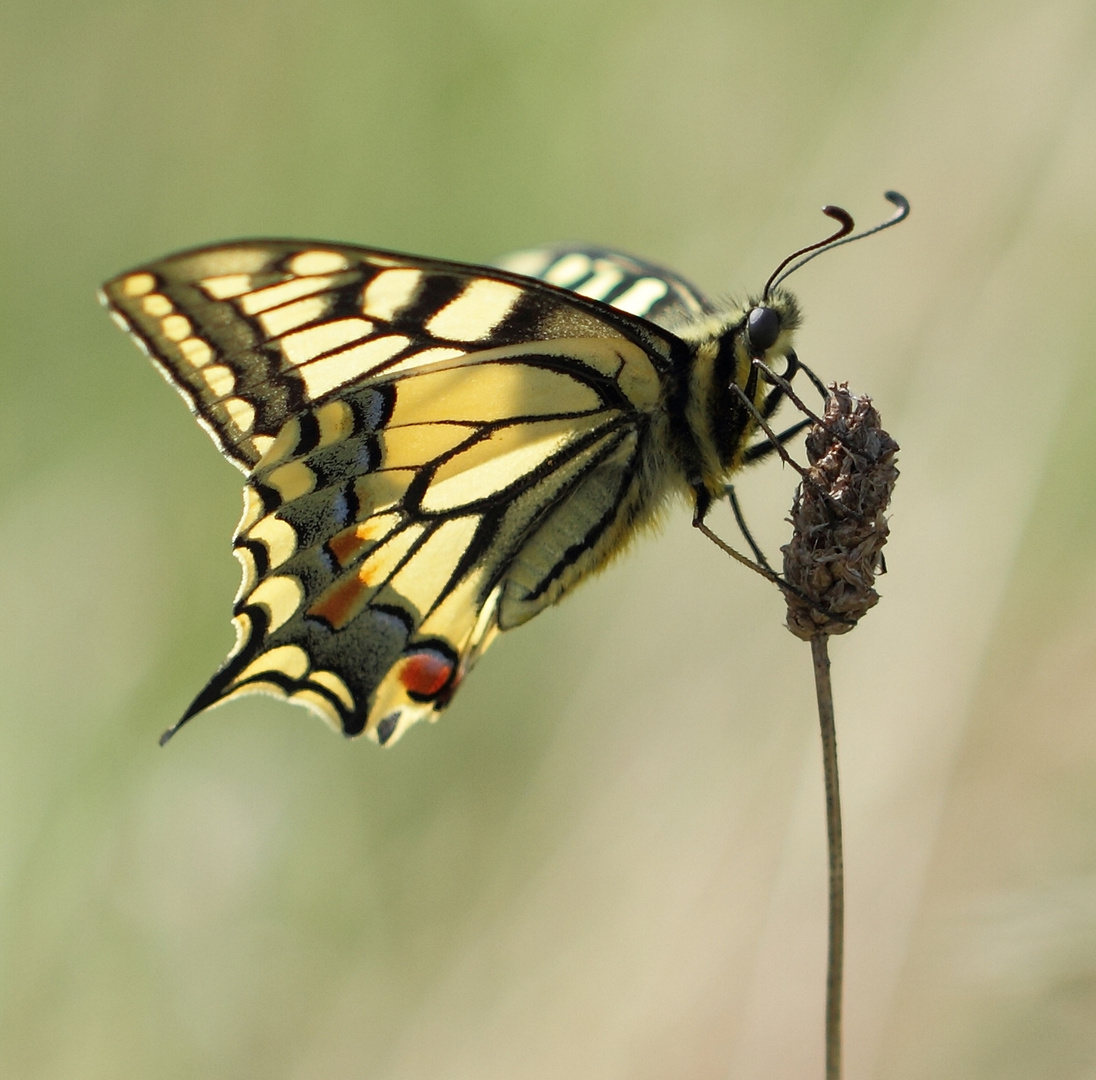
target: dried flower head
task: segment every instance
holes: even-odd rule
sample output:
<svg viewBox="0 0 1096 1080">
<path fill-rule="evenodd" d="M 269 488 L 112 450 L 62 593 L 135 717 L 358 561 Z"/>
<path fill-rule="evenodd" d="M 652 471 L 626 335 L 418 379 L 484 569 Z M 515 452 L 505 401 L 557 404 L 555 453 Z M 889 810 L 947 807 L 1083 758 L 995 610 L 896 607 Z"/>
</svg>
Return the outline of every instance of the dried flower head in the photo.
<svg viewBox="0 0 1096 1080">
<path fill-rule="evenodd" d="M 868 397 L 851 394 L 846 384 L 831 384 L 823 422 L 812 426 L 806 438 L 807 477 L 797 490 L 790 518 L 794 530 L 791 542 L 782 548 L 785 579 L 794 590 L 786 589 L 788 629 L 802 639 L 847 632 L 880 599 L 872 585 L 883 564 L 881 551 L 889 532 L 885 514 L 898 473 L 894 461 L 899 446 L 880 426 L 879 416 Z"/>
</svg>

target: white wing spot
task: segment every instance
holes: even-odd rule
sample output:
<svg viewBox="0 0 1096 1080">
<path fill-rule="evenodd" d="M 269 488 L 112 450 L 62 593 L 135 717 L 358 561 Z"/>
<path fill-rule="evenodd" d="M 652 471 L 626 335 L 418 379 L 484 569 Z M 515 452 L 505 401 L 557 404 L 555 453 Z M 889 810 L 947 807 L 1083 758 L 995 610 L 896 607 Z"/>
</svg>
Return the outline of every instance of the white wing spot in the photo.
<svg viewBox="0 0 1096 1080">
<path fill-rule="evenodd" d="M 248 538 L 261 541 L 267 549 L 269 558 L 269 567 L 275 568 L 285 562 L 295 553 L 297 546 L 297 535 L 293 527 L 273 513 L 259 520 L 248 532 Z"/>
<path fill-rule="evenodd" d="M 130 297 L 139 297 L 148 293 L 155 287 L 156 281 L 152 274 L 145 272 L 130 275 L 122 283 L 121 290 L 124 295 Z"/>
<path fill-rule="evenodd" d="M 656 278 L 646 277 L 638 280 L 619 296 L 611 301 L 612 306 L 632 314 L 641 315 L 650 310 L 653 305 L 663 298 L 669 290 L 666 282 Z"/>
<path fill-rule="evenodd" d="M 234 686 L 253 676 L 269 673 L 281 673 L 295 679 L 299 679 L 307 673 L 310 665 L 307 653 L 301 647 L 294 645 L 284 645 L 272 649 L 262 654 L 240 672 L 234 682 Z"/>
<path fill-rule="evenodd" d="M 324 291 L 334 283 L 330 276 L 311 276 L 309 277 L 297 278 L 248 293 L 239 299 L 239 308 L 244 314 L 255 315 L 298 299 Z"/>
<path fill-rule="evenodd" d="M 551 256 L 542 251 L 531 250 L 517 252 L 500 259 L 498 265 L 502 268 L 512 272 L 532 277 L 538 277 L 548 264 Z"/>
<path fill-rule="evenodd" d="M 285 502 L 291 501 L 314 490 L 316 482 L 316 475 L 303 461 L 290 461 L 272 470 L 266 477 L 266 483 L 277 490 Z"/>
<path fill-rule="evenodd" d="M 238 429 L 243 432 L 249 431 L 254 423 L 255 415 L 255 408 L 244 399 L 233 397 L 220 403 Z M 256 445 L 259 437 L 255 438 Z"/>
<path fill-rule="evenodd" d="M 595 272 L 591 278 L 575 289 L 577 294 L 604 301 L 605 296 L 623 280 L 623 273 L 617 268 L 598 259 L 594 264 Z"/>
<path fill-rule="evenodd" d="M 233 603 L 237 603 L 243 598 L 254 588 L 258 580 L 258 574 L 257 567 L 253 553 L 248 547 L 234 546 L 232 552 L 242 568 L 242 578 Z"/>
<path fill-rule="evenodd" d="M 272 441 L 272 448 L 263 455 L 263 459 L 255 468 L 261 467 L 264 471 L 272 469 L 275 465 L 286 462 L 292 455 L 299 442 L 301 431 L 299 419 L 295 417 L 289 417 Z"/>
<path fill-rule="evenodd" d="M 320 685 L 334 694 L 348 710 L 353 710 L 355 706 L 354 698 L 344 681 L 333 672 L 325 670 L 317 670 L 310 675 L 310 681 Z"/>
<path fill-rule="evenodd" d="M 590 274 L 592 267 L 591 260 L 586 256 L 579 253 L 571 253 L 563 258 L 548 270 L 544 277 L 547 282 L 562 287 L 567 287 L 584 278 Z"/>
<path fill-rule="evenodd" d="M 158 293 L 150 293 L 143 298 L 141 306 L 145 313 L 152 317 L 160 318 L 169 314 L 174 310 L 173 305 L 167 297 Z"/>
<path fill-rule="evenodd" d="M 296 578 L 288 576 L 275 576 L 264 579 L 248 597 L 247 603 L 261 605 L 269 611 L 270 623 L 267 629 L 268 633 L 277 630 L 295 614 L 304 598 L 304 591 L 302 585 Z"/>
<path fill-rule="evenodd" d="M 249 484 L 244 486 L 243 493 L 243 510 L 241 519 L 237 527 L 236 534 L 241 534 L 262 517 L 264 510 L 262 499 Z"/>
<path fill-rule="evenodd" d="M 414 268 L 398 268 L 383 271 L 373 278 L 364 289 L 362 303 L 364 314 L 380 319 L 390 321 L 396 313 L 408 304 L 414 296 L 422 277 L 422 271 Z"/>
<path fill-rule="evenodd" d="M 184 358 L 196 368 L 200 368 L 213 359 L 213 349 L 202 339 L 191 337 L 179 342 L 179 349 Z"/>
<path fill-rule="evenodd" d="M 161 322 L 161 328 L 165 337 L 174 342 L 179 342 L 191 336 L 192 330 L 190 322 L 185 316 L 178 314 L 166 316 Z"/>
<path fill-rule="evenodd" d="M 274 442 L 274 437 L 267 435 L 256 435 L 251 439 L 256 455 L 260 458 L 266 453 Z M 246 425 L 239 425 L 245 430 L 251 426 L 251 421 Z M 243 402 L 244 406 L 249 403 Z"/>
<path fill-rule="evenodd" d="M 236 634 L 236 640 L 229 654 L 229 658 L 237 654 L 250 639 L 252 631 L 252 623 L 250 617 L 245 613 L 233 616 L 231 621 Z"/>
<path fill-rule="evenodd" d="M 335 251 L 311 250 L 296 255 L 289 261 L 289 269 L 294 273 L 302 276 L 343 272 L 350 268 L 345 256 Z"/>
<path fill-rule="evenodd" d="M 228 366 L 216 364 L 203 367 L 200 373 L 202 378 L 212 393 L 218 397 L 223 397 L 231 393 L 235 389 L 236 377 L 233 371 Z"/>
<path fill-rule="evenodd" d="M 323 354 L 368 336 L 373 331 L 373 322 L 360 318 L 345 318 L 286 335 L 280 342 L 283 353 L 290 364 L 295 365 L 307 362 Z"/>
<path fill-rule="evenodd" d="M 301 366 L 297 370 L 304 383 L 310 398 L 317 399 L 335 388 L 355 379 L 364 377 L 375 367 L 398 353 L 409 344 L 409 339 L 402 335 L 387 335 L 353 347 Z"/>
<path fill-rule="evenodd" d="M 321 296 L 316 296 L 297 301 L 264 313 L 259 316 L 259 321 L 267 335 L 271 337 L 278 337 L 307 324 L 315 321 L 327 311 L 327 299 Z"/>
<path fill-rule="evenodd" d="M 211 299 L 220 300 L 237 297 L 250 291 L 252 286 L 252 276 L 247 274 L 232 274 L 204 279 L 198 282 L 199 285 Z"/>
<path fill-rule="evenodd" d="M 345 402 L 335 399 L 316 409 L 314 415 L 320 430 L 319 446 L 324 446 L 340 441 L 350 435 L 354 426 L 354 412 Z"/>
<path fill-rule="evenodd" d="M 426 330 L 438 337 L 459 341 L 477 341 L 488 337 L 492 330 L 507 316 L 524 291 L 518 286 L 488 279 L 478 279 L 472 281 L 459 295 L 440 310 L 425 325 Z"/>
</svg>

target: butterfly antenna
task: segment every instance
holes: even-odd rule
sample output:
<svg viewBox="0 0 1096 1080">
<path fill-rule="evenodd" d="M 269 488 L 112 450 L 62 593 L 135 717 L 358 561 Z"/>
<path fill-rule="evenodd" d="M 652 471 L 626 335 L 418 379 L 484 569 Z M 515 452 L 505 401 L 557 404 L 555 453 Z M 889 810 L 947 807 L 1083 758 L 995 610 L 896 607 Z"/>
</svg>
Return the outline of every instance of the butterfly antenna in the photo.
<svg viewBox="0 0 1096 1080">
<path fill-rule="evenodd" d="M 842 240 L 855 226 L 854 220 L 848 212 L 837 206 L 827 205 L 822 208 L 822 212 L 841 223 L 839 229 L 829 237 L 800 249 L 787 256 L 775 269 L 766 283 L 762 296 L 763 301 L 769 297 L 771 289 L 786 275 L 781 273 L 788 264 L 808 253 L 816 253 Z"/>
<path fill-rule="evenodd" d="M 883 196 L 896 207 L 896 212 L 888 219 L 866 230 L 850 236 L 846 235 L 852 229 L 852 220 L 846 212 L 840 211 L 841 219 L 849 221 L 849 228 L 820 243 L 812 245 L 792 254 L 777 267 L 766 286 L 765 295 L 773 288 L 812 259 L 823 252 L 853 241 L 859 240 L 897 224 L 910 215 L 910 204 L 904 196 L 895 191 L 886 191 Z M 825 207 L 823 211 L 832 217 L 839 217 L 832 211 L 840 208 Z M 791 266 L 792 260 L 797 260 Z"/>
</svg>

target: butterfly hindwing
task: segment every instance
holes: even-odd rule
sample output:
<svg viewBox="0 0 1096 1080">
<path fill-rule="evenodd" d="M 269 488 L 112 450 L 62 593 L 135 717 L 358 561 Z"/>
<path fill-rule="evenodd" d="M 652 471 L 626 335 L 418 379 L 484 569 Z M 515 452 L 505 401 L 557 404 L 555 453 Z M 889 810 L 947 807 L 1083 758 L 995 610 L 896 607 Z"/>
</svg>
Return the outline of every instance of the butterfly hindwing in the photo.
<svg viewBox="0 0 1096 1080">
<path fill-rule="evenodd" d="M 309 705 L 346 734 L 368 733 L 386 743 L 419 717 L 435 717 L 496 632 L 524 622 L 610 558 L 657 503 L 644 457 L 665 434 L 663 402 L 680 342 L 641 318 L 516 274 L 341 246 L 257 240 L 185 253 L 121 276 L 105 286 L 106 301 L 181 392 L 227 457 L 246 472 L 245 509 L 234 543 L 245 574 L 234 610 L 237 648 L 183 718 L 240 693 L 266 689 Z"/>
<path fill-rule="evenodd" d="M 697 288 L 679 275 L 661 266 L 604 247 L 585 245 L 547 245 L 510 254 L 497 262 L 500 267 L 564 288 L 578 295 L 596 300 L 669 329 L 710 315 L 717 309 Z"/>
</svg>

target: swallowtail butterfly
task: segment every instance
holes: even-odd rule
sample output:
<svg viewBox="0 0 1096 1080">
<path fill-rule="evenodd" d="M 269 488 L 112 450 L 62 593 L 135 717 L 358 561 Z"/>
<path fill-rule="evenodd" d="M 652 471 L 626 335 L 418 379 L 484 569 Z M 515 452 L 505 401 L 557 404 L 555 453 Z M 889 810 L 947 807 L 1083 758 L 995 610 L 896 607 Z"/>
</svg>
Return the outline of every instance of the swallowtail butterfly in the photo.
<svg viewBox="0 0 1096 1080">
<path fill-rule="evenodd" d="M 194 714 L 241 694 L 265 690 L 309 706 L 344 734 L 392 743 L 417 719 L 436 718 L 497 633 L 521 625 L 612 560 L 639 531 L 654 524 L 673 495 L 691 501 L 698 522 L 734 472 L 773 444 L 758 428 L 784 397 L 767 372 L 791 377 L 800 366 L 791 345 L 800 316 L 793 297 L 773 282 L 746 304 L 715 305 L 677 274 L 622 254 L 594 247 L 547 247 L 513 255 L 496 267 L 474 266 L 331 243 L 255 239 L 182 252 L 121 275 L 103 286 L 103 302 L 183 397 L 223 454 L 245 474 L 244 509 L 233 543 L 244 577 L 234 605 L 235 649 L 165 739 Z M 809 252 L 840 242 L 853 227 L 845 214 L 841 231 Z"/>
</svg>

